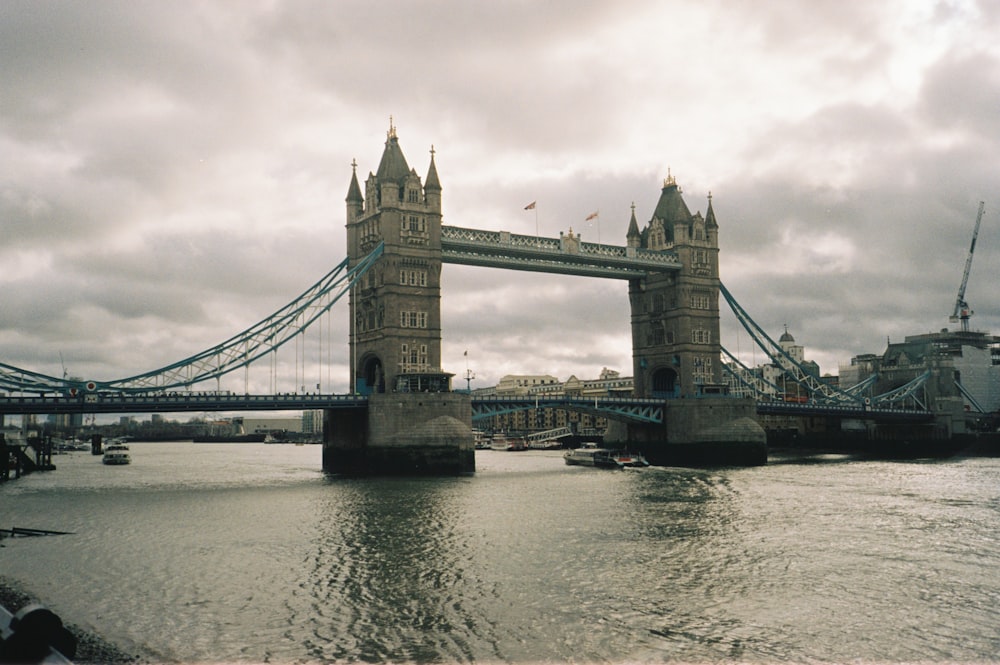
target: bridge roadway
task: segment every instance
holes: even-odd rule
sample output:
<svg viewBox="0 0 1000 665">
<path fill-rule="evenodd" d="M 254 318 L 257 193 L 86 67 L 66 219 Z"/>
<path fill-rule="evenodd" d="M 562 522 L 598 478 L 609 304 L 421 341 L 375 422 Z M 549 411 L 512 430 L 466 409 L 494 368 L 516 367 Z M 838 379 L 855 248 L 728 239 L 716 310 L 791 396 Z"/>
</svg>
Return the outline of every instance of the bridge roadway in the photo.
<svg viewBox="0 0 1000 665">
<path fill-rule="evenodd" d="M 368 399 L 364 395 L 289 393 L 272 395 L 185 391 L 161 393 L 85 393 L 81 395 L 10 395 L 0 397 L 0 415 L 83 413 L 87 414 L 196 412 L 343 409 L 366 408 Z M 653 398 L 615 397 L 590 398 L 569 396 L 527 396 L 523 397 L 472 397 L 473 420 L 479 420 L 506 413 L 535 408 L 562 408 L 637 423 L 663 423 L 665 400 Z M 757 413 L 763 415 L 831 416 L 846 418 L 872 419 L 882 422 L 928 422 L 934 418 L 931 412 L 857 405 L 853 406 L 760 401 L 757 405 Z"/>
<path fill-rule="evenodd" d="M 0 397 L 0 414 L 137 413 L 341 409 L 365 408 L 368 400 L 366 396 L 358 395 L 292 393 L 269 395 L 183 391 L 162 393 L 88 393 L 72 396 L 50 395 L 25 395 Z M 611 398 L 551 397 L 540 398 L 507 397 L 490 397 L 472 399 L 473 420 L 530 408 L 560 407 L 639 422 L 663 422 L 663 400 L 615 397 Z"/>
</svg>

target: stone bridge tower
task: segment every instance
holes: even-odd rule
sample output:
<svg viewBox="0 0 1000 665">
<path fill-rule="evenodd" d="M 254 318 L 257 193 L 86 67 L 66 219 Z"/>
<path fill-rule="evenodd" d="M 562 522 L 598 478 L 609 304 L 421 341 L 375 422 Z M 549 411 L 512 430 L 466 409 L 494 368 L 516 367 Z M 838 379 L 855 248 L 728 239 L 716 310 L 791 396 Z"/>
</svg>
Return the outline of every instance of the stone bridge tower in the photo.
<svg viewBox="0 0 1000 665">
<path fill-rule="evenodd" d="M 631 309 L 635 395 L 641 397 L 686 397 L 723 392 L 720 366 L 718 229 L 710 195 L 706 215 L 690 213 L 674 177 L 668 175 L 664 181 L 659 200 L 647 226 L 640 231 L 633 210 L 627 234 L 627 246 L 645 249 L 675 252 L 683 266 L 678 272 L 650 274 L 645 279 L 631 280 L 629 289 Z"/>
<path fill-rule="evenodd" d="M 350 331 L 351 386 L 358 393 L 448 391 L 451 375 L 441 372 L 440 278 L 441 274 L 441 188 L 434 160 L 433 149 L 425 183 L 409 166 L 400 148 L 395 128 L 391 124 L 377 171 L 368 175 L 363 196 L 354 168 L 346 200 L 348 257 L 353 267 L 380 243 L 384 242 L 384 253 L 353 289 L 350 296 L 351 325 Z"/>
<path fill-rule="evenodd" d="M 352 289 L 350 296 L 350 377 L 353 392 L 369 396 L 364 407 L 353 409 L 326 409 L 324 420 L 323 468 L 329 472 L 352 475 L 419 474 L 461 474 L 475 471 L 470 395 L 450 391 L 451 375 L 441 370 L 440 284 L 442 260 L 441 237 L 441 188 L 432 152 L 425 182 L 407 165 L 391 122 L 378 170 L 368 175 L 362 195 L 355 164 L 346 200 L 347 256 L 352 267 L 383 242 L 384 252 Z"/>
</svg>

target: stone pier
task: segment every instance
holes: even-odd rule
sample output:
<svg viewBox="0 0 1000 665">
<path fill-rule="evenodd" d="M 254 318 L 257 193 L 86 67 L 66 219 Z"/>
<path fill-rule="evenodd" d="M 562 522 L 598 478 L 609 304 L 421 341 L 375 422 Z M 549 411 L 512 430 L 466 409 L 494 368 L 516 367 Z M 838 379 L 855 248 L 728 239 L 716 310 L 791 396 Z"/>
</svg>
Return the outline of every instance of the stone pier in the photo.
<svg viewBox="0 0 1000 665">
<path fill-rule="evenodd" d="M 475 472 L 474 439 L 471 426 L 471 399 L 469 394 L 443 392 L 439 393 L 386 393 L 369 395 L 368 409 L 344 410 L 326 410 L 324 422 L 323 469 L 330 473 L 355 476 L 395 475 L 458 475 Z"/>
<path fill-rule="evenodd" d="M 757 466 L 766 464 L 767 456 L 766 433 L 755 420 L 756 408 L 753 400 L 724 397 L 704 397 L 692 399 L 675 399 L 664 401 L 664 423 L 659 425 L 643 425 L 612 422 L 604 441 L 608 446 L 626 446 L 643 454 L 651 464 L 663 466 Z"/>
</svg>

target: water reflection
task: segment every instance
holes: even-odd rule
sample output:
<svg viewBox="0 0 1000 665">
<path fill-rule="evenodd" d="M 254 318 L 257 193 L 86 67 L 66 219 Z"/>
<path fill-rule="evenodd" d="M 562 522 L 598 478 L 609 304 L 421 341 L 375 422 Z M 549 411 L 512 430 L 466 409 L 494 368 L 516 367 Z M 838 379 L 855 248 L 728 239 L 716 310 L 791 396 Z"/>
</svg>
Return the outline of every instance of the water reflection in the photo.
<svg viewBox="0 0 1000 665">
<path fill-rule="evenodd" d="M 316 451 L 265 445 L 233 448 L 157 444 L 150 448 L 136 446 L 132 468 L 110 470 L 88 456 L 60 461 L 60 471 L 0 487 L 0 522 L 77 532 L 54 543 L 22 538 L 3 548 L 3 574 L 21 580 L 70 620 L 88 623 L 116 641 L 143 646 L 151 662 L 706 662 L 977 661 L 994 659 L 1000 650 L 995 626 L 1000 622 L 1000 491 L 1000 461 L 970 460 L 946 463 L 847 461 L 708 471 L 660 468 L 615 472 L 566 467 L 556 455 L 486 451 L 472 479 L 324 479 Z"/>
<path fill-rule="evenodd" d="M 305 646 L 312 657 L 322 659 L 356 659 L 368 662 L 401 661 L 472 660 L 475 654 L 468 644 L 470 619 L 463 605 L 470 600 L 463 594 L 479 586 L 469 576 L 468 562 L 474 557 L 470 546 L 458 530 L 455 485 L 464 482 L 459 479 L 364 479 L 340 481 L 336 497 L 320 504 L 321 526 L 315 540 L 316 551 L 309 563 L 307 594 L 312 602 L 306 620 L 314 629 Z"/>
</svg>

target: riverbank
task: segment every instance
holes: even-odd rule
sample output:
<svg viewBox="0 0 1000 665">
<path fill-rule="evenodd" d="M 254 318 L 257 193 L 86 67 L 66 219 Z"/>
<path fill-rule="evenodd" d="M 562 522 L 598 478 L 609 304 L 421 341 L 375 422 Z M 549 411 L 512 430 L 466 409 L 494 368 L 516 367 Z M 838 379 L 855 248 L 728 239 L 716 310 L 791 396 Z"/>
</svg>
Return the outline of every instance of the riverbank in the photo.
<svg viewBox="0 0 1000 665">
<path fill-rule="evenodd" d="M 130 654 L 123 649 L 109 642 L 100 636 L 71 623 L 66 617 L 60 617 L 68 631 L 73 634 L 77 641 L 77 651 L 72 661 L 79 664 L 110 665 L 140 665 L 148 661 L 137 655 Z M 19 585 L 10 579 L 0 577 L 0 604 L 10 612 L 15 613 L 23 607 L 30 604 L 46 604 L 40 599 L 34 598 Z"/>
</svg>

